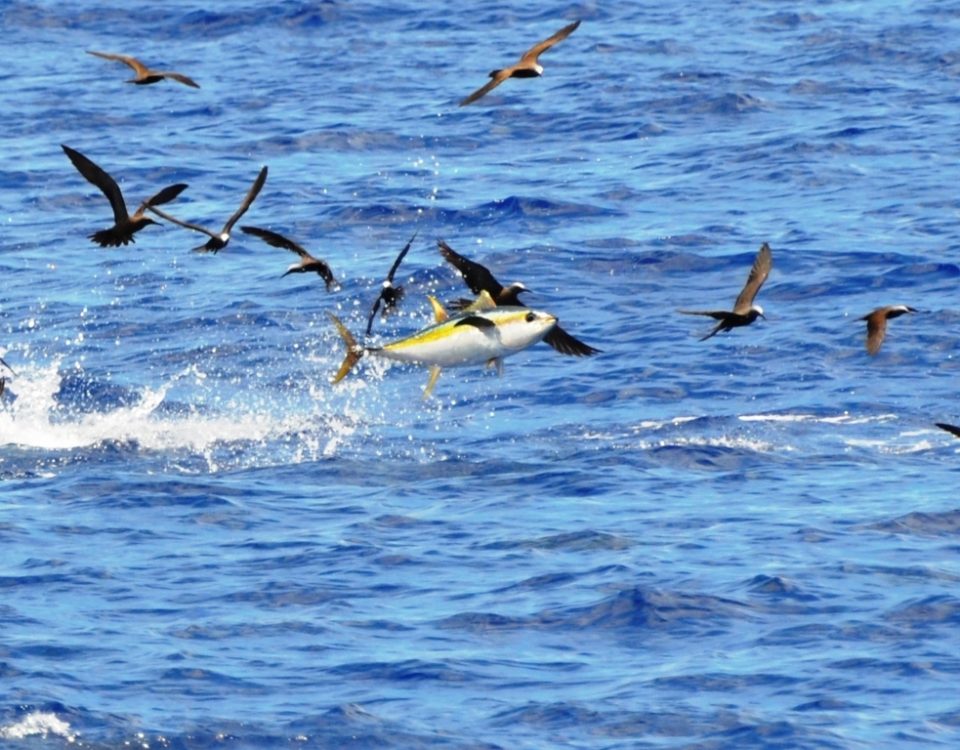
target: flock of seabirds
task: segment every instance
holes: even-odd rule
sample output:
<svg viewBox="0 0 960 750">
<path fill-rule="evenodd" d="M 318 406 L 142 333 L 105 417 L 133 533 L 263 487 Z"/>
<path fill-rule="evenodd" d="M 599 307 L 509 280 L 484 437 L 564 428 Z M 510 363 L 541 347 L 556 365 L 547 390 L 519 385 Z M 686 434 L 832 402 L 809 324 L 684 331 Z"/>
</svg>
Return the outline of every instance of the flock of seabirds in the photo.
<svg viewBox="0 0 960 750">
<path fill-rule="evenodd" d="M 434 324 L 404 338 L 379 346 L 360 345 L 335 314 L 329 315 L 347 347 L 346 358 L 331 382 L 339 383 L 365 354 L 428 367 L 431 373 L 423 395 L 429 397 L 444 366 L 487 364 L 502 372 L 503 358 L 543 340 L 562 355 L 589 356 L 601 352 L 565 331 L 551 314 L 527 308 L 519 295 L 530 290 L 520 281 L 503 286 L 486 266 L 462 256 L 440 238 L 438 251 L 459 273 L 476 298 L 450 302 L 451 314 L 438 300 L 428 295 L 434 314 Z M 119 247 L 135 242 L 134 235 L 149 225 L 158 223 L 146 213 L 207 236 L 206 243 L 192 249 L 197 252 L 217 253 L 228 245 L 234 226 L 250 208 L 265 184 L 269 168 L 263 166 L 240 204 L 219 231 L 177 218 L 157 207 L 172 202 L 188 187 L 184 182 L 168 186 L 145 200 L 130 214 L 117 182 L 91 159 L 65 144 L 61 148 L 80 174 L 104 194 L 112 209 L 115 224 L 88 237 L 102 247 Z M 749 324 L 765 314 L 755 300 L 772 267 L 772 250 L 765 242 L 758 252 L 743 287 L 730 310 L 678 310 L 684 314 L 709 316 L 718 322 L 701 340 Z M 572 34 L 582 22 L 578 19 L 527 50 L 515 64 L 490 72 L 489 81 L 459 102 L 460 107 L 472 104 L 509 79 L 541 77 L 540 55 Z M 329 265 L 309 252 L 298 243 L 274 231 L 244 224 L 240 230 L 275 247 L 294 252 L 299 258 L 283 273 L 317 273 L 330 292 L 340 287 Z M 404 296 L 404 288 L 393 280 L 416 237 L 415 233 L 395 258 L 371 307 L 365 334 L 370 337 L 378 311 L 384 318 L 395 310 Z M 196 89 L 200 86 L 191 78 L 179 72 L 153 69 L 131 56 L 89 50 L 91 55 L 128 65 L 136 75 L 126 82 L 142 86 L 168 79 Z M 885 339 L 888 321 L 918 310 L 906 305 L 891 305 L 877 308 L 860 319 L 866 321 L 866 351 L 875 356 Z M 936 422 L 937 426 L 960 437 L 960 426 Z M 17 375 L 11 366 L 0 357 L 0 365 L 11 375 Z M 0 395 L 4 393 L 7 377 L 0 374 Z"/>
</svg>

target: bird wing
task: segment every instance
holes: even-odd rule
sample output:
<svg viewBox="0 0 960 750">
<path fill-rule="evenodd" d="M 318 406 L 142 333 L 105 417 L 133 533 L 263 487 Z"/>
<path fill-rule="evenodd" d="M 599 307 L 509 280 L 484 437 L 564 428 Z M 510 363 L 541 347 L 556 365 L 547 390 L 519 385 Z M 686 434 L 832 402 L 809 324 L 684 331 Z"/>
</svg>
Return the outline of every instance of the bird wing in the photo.
<svg viewBox="0 0 960 750">
<path fill-rule="evenodd" d="M 454 251 L 449 245 L 442 240 L 438 240 L 438 248 L 443 257 L 460 272 L 465 282 L 474 294 L 478 294 L 482 291 L 487 291 L 495 300 L 504 288 L 485 266 L 470 260 Z"/>
<path fill-rule="evenodd" d="M 371 334 L 373 322 L 379 309 L 382 298 L 382 292 L 377 297 L 374 302 L 368 319 L 368 323 L 366 329 L 366 335 L 368 336 Z"/>
<path fill-rule="evenodd" d="M 314 258 L 311 261 L 310 269 L 319 274 L 323 279 L 328 291 L 333 291 L 337 284 L 337 282 L 330 266 L 325 261 Z"/>
<path fill-rule="evenodd" d="M 258 227 L 256 226 L 241 226 L 241 231 L 258 237 L 271 246 L 289 250 L 295 253 L 305 260 L 316 260 L 304 248 L 294 241 L 289 239 L 284 236 L 272 231 Z"/>
<path fill-rule="evenodd" d="M 867 352 L 871 355 L 875 355 L 881 347 L 885 336 L 887 324 L 886 309 L 881 307 L 866 316 L 867 326 L 867 333 L 866 346 Z"/>
<path fill-rule="evenodd" d="M 184 190 L 189 186 L 184 183 L 179 183 L 164 188 L 143 202 L 138 209 L 138 213 L 151 206 L 160 205 L 165 204 L 173 200 Z"/>
<path fill-rule="evenodd" d="M 727 311 L 703 311 L 681 310 L 676 311 L 682 314 L 708 316 L 718 320 L 724 320 L 731 316 L 731 313 Z"/>
<path fill-rule="evenodd" d="M 200 86 L 192 79 L 185 75 L 176 72 L 164 71 L 157 74 L 159 74 L 166 78 L 170 78 L 188 86 L 195 88 L 200 88 Z"/>
<path fill-rule="evenodd" d="M 211 238 L 218 239 L 218 235 L 212 231 L 199 225 L 190 223 L 176 218 L 151 205 L 147 207 L 153 213 L 170 222 L 189 229 L 205 234 Z"/>
<path fill-rule="evenodd" d="M 580 25 L 581 21 L 577 20 L 561 29 L 550 37 L 536 44 L 523 54 L 520 64 L 529 64 L 536 63 L 539 55 L 560 41 L 567 37 Z"/>
<path fill-rule="evenodd" d="M 589 356 L 600 352 L 600 350 L 590 346 L 571 335 L 557 324 L 544 338 L 545 342 L 558 352 L 565 355 L 574 356 Z"/>
<path fill-rule="evenodd" d="M 735 302 L 733 312 L 739 315 L 747 315 L 759 290 L 767 278 L 772 266 L 772 253 L 768 243 L 763 243 L 756 257 L 745 285 Z"/>
<path fill-rule="evenodd" d="M 935 423 L 936 426 L 952 434 L 957 437 L 960 437 L 960 427 L 946 423 L 941 423 L 937 422 L 939 423 Z"/>
<path fill-rule="evenodd" d="M 481 98 L 498 86 L 505 80 L 509 78 L 514 68 L 510 67 L 496 71 L 491 77 L 491 80 L 481 87 L 459 102 L 459 106 L 466 106 Z"/>
<path fill-rule="evenodd" d="M 268 169 L 265 165 L 260 171 L 257 177 L 237 211 L 231 216 L 225 224 L 223 230 L 224 233 L 229 233 L 234 225 L 249 208 L 261 190 L 266 180 Z"/>
<path fill-rule="evenodd" d="M 417 235 L 416 231 L 411 238 L 398 255 L 391 267 L 387 275 L 386 280 L 392 282 L 395 274 L 410 248 Z"/>
<path fill-rule="evenodd" d="M 135 71 L 138 76 L 146 76 L 153 72 L 137 59 L 133 57 L 124 55 L 100 52 L 96 51 L 88 51 L 89 54 L 109 60 L 122 62 L 129 66 Z"/>
<path fill-rule="evenodd" d="M 129 219 L 126 205 L 119 187 L 115 180 L 101 168 L 81 153 L 65 145 L 61 145 L 63 150 L 76 168 L 84 178 L 100 189 L 110 202 L 116 223 L 121 224 Z"/>
</svg>

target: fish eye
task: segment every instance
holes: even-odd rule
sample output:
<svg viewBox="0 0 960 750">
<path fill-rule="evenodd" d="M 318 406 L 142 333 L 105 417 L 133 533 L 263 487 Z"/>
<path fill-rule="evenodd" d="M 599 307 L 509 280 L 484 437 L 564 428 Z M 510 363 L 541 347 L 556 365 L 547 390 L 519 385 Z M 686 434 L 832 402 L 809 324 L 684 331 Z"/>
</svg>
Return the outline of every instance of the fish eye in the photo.
<svg viewBox="0 0 960 750">
<path fill-rule="evenodd" d="M 535 313 L 531 311 L 526 314 L 525 318 L 526 322 L 534 322 L 536 319 L 536 315 Z"/>
</svg>

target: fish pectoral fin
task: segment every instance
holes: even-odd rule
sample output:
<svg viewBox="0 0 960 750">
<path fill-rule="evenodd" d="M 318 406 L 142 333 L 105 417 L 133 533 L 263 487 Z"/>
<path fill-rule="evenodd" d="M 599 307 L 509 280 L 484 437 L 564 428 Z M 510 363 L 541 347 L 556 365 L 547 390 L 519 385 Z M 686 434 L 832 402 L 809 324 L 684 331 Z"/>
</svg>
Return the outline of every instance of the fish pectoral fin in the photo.
<svg viewBox="0 0 960 750">
<path fill-rule="evenodd" d="M 493 298 L 487 290 L 482 290 L 474 301 L 470 304 L 463 308 L 463 312 L 480 312 L 496 308 L 496 303 Z"/>
<path fill-rule="evenodd" d="M 498 357 L 492 358 L 486 363 L 487 368 L 496 368 L 498 376 L 502 377 L 504 370 L 504 361 L 502 357 Z"/>
<path fill-rule="evenodd" d="M 447 321 L 449 318 L 449 314 L 441 303 L 432 295 L 427 295 L 434 313 L 435 323 L 441 323 Z"/>
<path fill-rule="evenodd" d="M 496 328 L 496 323 L 488 319 L 481 316 L 467 314 L 453 325 L 457 327 L 465 325 L 473 326 L 482 330 L 487 329 Z"/>
<path fill-rule="evenodd" d="M 428 381 L 423 392 L 422 396 L 423 400 L 429 398 L 441 373 L 441 367 L 436 365 L 430 367 L 429 376 Z"/>
</svg>

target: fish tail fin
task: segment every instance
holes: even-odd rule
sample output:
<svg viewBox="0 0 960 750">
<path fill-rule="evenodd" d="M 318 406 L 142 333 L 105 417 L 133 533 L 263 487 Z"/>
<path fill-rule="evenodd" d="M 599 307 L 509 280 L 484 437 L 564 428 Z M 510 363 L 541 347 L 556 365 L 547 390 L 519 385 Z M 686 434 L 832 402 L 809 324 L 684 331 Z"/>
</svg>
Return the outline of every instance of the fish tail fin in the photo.
<svg viewBox="0 0 960 750">
<path fill-rule="evenodd" d="M 345 344 L 347 349 L 345 357 L 337 373 L 331 382 L 335 384 L 341 381 L 357 363 L 363 355 L 364 351 L 363 347 L 359 346 L 350 332 L 334 314 L 328 313 Z"/>
</svg>

